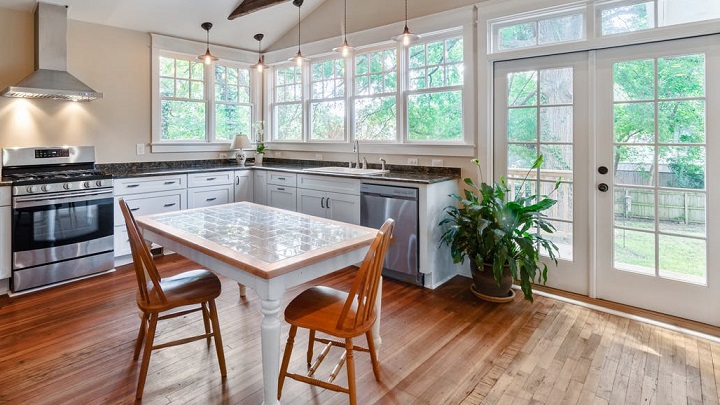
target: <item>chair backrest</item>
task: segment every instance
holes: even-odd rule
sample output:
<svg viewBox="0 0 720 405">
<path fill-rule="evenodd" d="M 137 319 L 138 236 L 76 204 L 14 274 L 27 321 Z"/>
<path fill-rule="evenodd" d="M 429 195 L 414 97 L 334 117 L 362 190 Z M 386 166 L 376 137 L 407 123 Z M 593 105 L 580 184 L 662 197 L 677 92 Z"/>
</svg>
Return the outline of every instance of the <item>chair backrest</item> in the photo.
<svg viewBox="0 0 720 405">
<path fill-rule="evenodd" d="M 138 286 L 140 294 L 140 299 L 145 303 L 166 304 L 167 300 L 160 284 L 161 279 L 153 260 L 148 246 L 142 237 L 137 224 L 127 203 L 123 199 L 119 199 L 119 204 L 124 217 L 129 239 Z"/>
<path fill-rule="evenodd" d="M 356 275 L 337 323 L 337 328 L 346 330 L 369 326 L 375 321 L 375 314 L 374 309 L 381 275 L 386 253 L 394 227 L 395 221 L 391 219 L 387 219 L 378 232 L 369 249 Z M 354 319 L 347 319 L 354 302 L 356 305 Z"/>
</svg>

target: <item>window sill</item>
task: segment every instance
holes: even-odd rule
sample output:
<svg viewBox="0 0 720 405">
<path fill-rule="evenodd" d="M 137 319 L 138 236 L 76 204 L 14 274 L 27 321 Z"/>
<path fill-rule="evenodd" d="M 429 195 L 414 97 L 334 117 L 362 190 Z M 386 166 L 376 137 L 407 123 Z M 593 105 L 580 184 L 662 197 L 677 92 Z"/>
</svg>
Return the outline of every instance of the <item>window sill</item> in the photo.
<svg viewBox="0 0 720 405">
<path fill-rule="evenodd" d="M 151 153 L 162 153 L 185 152 L 218 152 L 229 151 L 230 142 L 219 142 L 209 143 L 205 142 L 191 143 L 175 143 L 164 142 L 160 143 L 151 143 Z"/>
<path fill-rule="evenodd" d="M 475 145 L 469 144 L 424 144 L 414 143 L 398 144 L 364 143 L 360 141 L 360 153 L 404 155 L 425 156 L 473 157 L 477 154 Z M 319 143 L 315 142 L 311 143 L 295 142 L 276 142 L 272 143 L 265 143 L 269 150 L 282 151 L 316 152 L 337 153 L 351 153 L 353 148 L 351 144 L 345 143 Z"/>
</svg>

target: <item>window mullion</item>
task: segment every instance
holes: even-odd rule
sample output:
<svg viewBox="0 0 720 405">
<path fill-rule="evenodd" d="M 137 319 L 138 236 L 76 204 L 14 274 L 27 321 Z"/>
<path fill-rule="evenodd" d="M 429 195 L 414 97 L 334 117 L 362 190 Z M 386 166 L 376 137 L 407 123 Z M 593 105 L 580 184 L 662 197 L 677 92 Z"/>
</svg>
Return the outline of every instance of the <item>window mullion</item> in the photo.
<svg viewBox="0 0 720 405">
<path fill-rule="evenodd" d="M 399 41 L 396 47 L 397 56 L 396 71 L 397 78 L 396 95 L 396 137 L 395 141 L 401 143 L 406 143 L 407 135 L 407 107 L 405 91 L 409 88 L 409 65 L 408 61 L 409 53 L 409 48 L 402 45 Z"/>
<path fill-rule="evenodd" d="M 216 122 L 215 111 L 215 107 L 214 64 L 204 64 L 205 70 L 204 68 L 205 75 L 204 80 L 204 84 L 206 88 L 206 98 L 205 102 L 206 106 L 206 141 L 211 142 L 216 142 L 215 127 Z"/>
</svg>

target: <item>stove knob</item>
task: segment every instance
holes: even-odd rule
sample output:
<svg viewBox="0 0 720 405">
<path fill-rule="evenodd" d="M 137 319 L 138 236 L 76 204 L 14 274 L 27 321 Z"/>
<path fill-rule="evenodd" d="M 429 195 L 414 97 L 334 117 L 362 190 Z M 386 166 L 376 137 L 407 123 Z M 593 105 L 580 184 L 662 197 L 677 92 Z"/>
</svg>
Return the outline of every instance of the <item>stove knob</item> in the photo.
<svg viewBox="0 0 720 405">
<path fill-rule="evenodd" d="M 26 189 L 27 192 L 30 193 L 35 193 L 37 190 L 36 186 L 27 186 Z"/>
<path fill-rule="evenodd" d="M 85 188 L 89 188 L 91 187 L 91 183 L 89 181 L 85 181 L 84 183 L 83 181 L 83 187 Z"/>
<path fill-rule="evenodd" d="M 102 185 L 102 180 L 97 180 L 95 183 L 97 187 L 102 187 L 103 183 Z"/>
<path fill-rule="evenodd" d="M 71 186 L 70 183 L 64 183 L 63 185 L 63 189 L 68 190 L 72 187 Z"/>
<path fill-rule="evenodd" d="M 42 185 L 41 187 L 41 191 L 46 192 L 48 192 L 50 190 L 50 186 L 48 185 Z"/>
</svg>

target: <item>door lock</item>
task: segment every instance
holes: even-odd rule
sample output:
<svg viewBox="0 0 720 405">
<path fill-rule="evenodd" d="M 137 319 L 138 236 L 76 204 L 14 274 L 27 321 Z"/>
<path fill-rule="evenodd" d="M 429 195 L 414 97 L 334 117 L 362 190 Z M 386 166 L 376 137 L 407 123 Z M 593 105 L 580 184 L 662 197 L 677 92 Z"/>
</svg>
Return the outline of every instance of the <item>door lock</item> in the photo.
<svg viewBox="0 0 720 405">
<path fill-rule="evenodd" d="M 608 168 L 605 166 L 601 166 L 599 167 L 598 168 L 598 173 L 603 175 L 608 173 Z"/>
<path fill-rule="evenodd" d="M 600 183 L 598 186 L 598 190 L 602 192 L 607 192 L 609 188 L 607 184 L 605 183 Z"/>
</svg>

